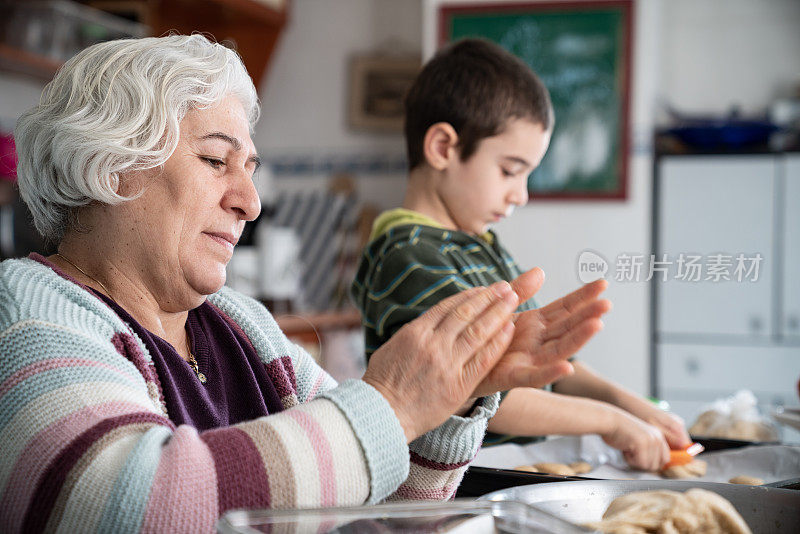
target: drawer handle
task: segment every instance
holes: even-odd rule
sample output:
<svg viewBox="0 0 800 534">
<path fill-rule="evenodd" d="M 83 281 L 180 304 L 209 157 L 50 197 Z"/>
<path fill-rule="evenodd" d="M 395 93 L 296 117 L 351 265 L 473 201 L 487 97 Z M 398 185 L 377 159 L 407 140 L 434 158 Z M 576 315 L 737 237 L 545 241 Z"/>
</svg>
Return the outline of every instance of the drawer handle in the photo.
<svg viewBox="0 0 800 534">
<path fill-rule="evenodd" d="M 692 375 L 697 374 L 700 370 L 700 365 L 698 359 L 695 357 L 690 357 L 685 362 L 685 367 L 688 374 Z"/>
</svg>

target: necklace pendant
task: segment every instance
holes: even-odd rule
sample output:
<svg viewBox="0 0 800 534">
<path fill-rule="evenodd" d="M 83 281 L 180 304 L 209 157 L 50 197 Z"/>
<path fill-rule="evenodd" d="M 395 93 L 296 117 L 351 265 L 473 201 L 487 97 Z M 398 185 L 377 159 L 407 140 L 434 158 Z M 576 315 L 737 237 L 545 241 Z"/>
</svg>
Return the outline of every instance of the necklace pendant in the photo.
<svg viewBox="0 0 800 534">
<path fill-rule="evenodd" d="M 204 384 L 205 384 L 207 380 L 206 376 L 202 373 L 198 371 L 197 374 L 197 376 L 200 382 Z"/>
</svg>

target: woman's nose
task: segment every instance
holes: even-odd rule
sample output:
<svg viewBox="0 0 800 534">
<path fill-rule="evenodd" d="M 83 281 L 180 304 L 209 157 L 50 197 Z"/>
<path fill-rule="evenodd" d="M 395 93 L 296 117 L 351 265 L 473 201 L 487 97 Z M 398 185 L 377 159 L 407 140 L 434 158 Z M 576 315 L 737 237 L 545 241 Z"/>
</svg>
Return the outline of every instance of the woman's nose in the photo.
<svg viewBox="0 0 800 534">
<path fill-rule="evenodd" d="M 247 221 L 251 221 L 256 219 L 260 213 L 261 207 L 260 199 L 250 172 L 245 169 L 242 169 L 235 172 L 230 189 L 226 195 L 225 208 L 238 212 L 240 219 Z"/>
</svg>

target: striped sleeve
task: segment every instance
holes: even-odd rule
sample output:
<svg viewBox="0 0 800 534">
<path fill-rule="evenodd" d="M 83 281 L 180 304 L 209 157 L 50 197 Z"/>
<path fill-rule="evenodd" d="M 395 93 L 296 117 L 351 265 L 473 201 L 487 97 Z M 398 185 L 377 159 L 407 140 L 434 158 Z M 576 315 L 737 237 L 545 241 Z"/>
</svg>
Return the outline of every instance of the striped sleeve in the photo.
<svg viewBox="0 0 800 534">
<path fill-rule="evenodd" d="M 31 261 L 4 264 L 0 286 L 0 451 L 0 532 L 87 531 L 140 532 L 211 532 L 217 517 L 230 508 L 302 507 L 355 504 L 382 499 L 399 485 L 408 469 L 408 450 L 399 424 L 384 399 L 369 387 L 340 387 L 308 357 L 290 354 L 290 344 L 273 323 L 257 328 L 246 320 L 248 335 L 260 340 L 259 354 L 272 355 L 264 360 L 285 372 L 286 397 L 290 410 L 233 426 L 199 433 L 190 426 L 175 426 L 167 416 L 149 368 L 147 349 L 108 308 L 83 290 Z M 371 466 L 368 458 L 380 456 L 376 450 L 388 456 Z M 244 315 L 257 315 L 245 307 Z"/>
<path fill-rule="evenodd" d="M 489 420 L 495 413 L 499 405 L 499 393 L 483 398 L 468 417 L 451 416 L 444 424 L 413 441 L 410 446 L 410 461 L 409 476 L 389 500 L 448 500 L 453 498 L 466 470 L 480 448 Z"/>
<path fill-rule="evenodd" d="M 335 388 L 335 383 L 299 346 L 294 349 L 292 362 L 297 376 L 297 390 L 301 400 L 330 399 L 351 424 L 369 473 L 369 496 L 367 502 L 374 503 L 383 500 L 438 500 L 452 498 L 465 470 L 476 454 L 482 442 L 488 420 L 496 412 L 499 395 L 484 397 L 469 417 L 451 417 L 440 426 L 414 441 L 409 448 L 405 447 L 404 434 L 391 407 L 379 393 L 363 381 L 349 380 Z M 259 332 L 272 330 L 272 320 L 265 308 L 261 307 L 247 317 L 236 317 L 245 325 L 255 318 L 256 323 L 251 325 L 250 331 Z M 247 306 L 241 295 L 229 295 L 234 300 L 228 305 L 218 300 L 220 305 L 235 314 L 235 309 Z M 267 339 L 256 335 L 253 339 L 256 346 L 263 348 L 266 343 L 277 344 L 286 337 Z"/>
<path fill-rule="evenodd" d="M 152 402 L 140 372 L 109 343 L 64 330 L 63 326 L 31 321 L 7 329 L 0 334 L 0 447 L 4 452 L 0 465 L 0 532 L 74 531 L 155 532 L 210 532 L 219 515 L 230 508 L 305 507 L 364 503 L 370 496 L 370 473 L 359 438 L 347 416 L 332 400 L 320 398 L 274 415 L 230 427 L 200 433 L 188 426 L 175 427 Z M 358 429 L 365 435 L 380 436 L 385 421 L 360 421 Z M 367 404 L 375 404 L 367 394 Z M 401 439 L 399 447 L 407 451 Z"/>
</svg>

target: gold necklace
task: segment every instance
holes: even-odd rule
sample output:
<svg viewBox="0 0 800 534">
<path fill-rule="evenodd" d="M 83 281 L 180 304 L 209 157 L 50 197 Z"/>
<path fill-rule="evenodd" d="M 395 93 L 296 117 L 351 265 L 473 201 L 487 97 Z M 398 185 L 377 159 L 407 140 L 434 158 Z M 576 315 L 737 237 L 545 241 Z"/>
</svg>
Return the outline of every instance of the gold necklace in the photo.
<svg viewBox="0 0 800 534">
<path fill-rule="evenodd" d="M 78 270 L 78 271 L 98 284 L 99 284 L 109 298 L 113 299 L 110 293 L 103 283 L 98 280 L 86 272 L 69 259 L 64 256 L 60 253 L 56 251 L 55 255 L 58 256 Z"/>
<path fill-rule="evenodd" d="M 54 254 L 59 257 L 71 265 L 81 273 L 98 284 L 99 284 L 109 298 L 114 299 L 104 284 L 86 272 L 72 261 L 58 252 Z M 188 363 L 195 373 L 201 383 L 205 384 L 207 380 L 206 376 L 199 371 L 198 362 L 187 345 L 187 350 L 189 354 Z"/>
<path fill-rule="evenodd" d="M 207 380 L 206 376 L 199 371 L 198 363 L 191 351 L 187 349 L 189 354 L 188 362 L 191 367 L 197 376 L 197 377 L 201 383 L 205 384 Z"/>
</svg>

